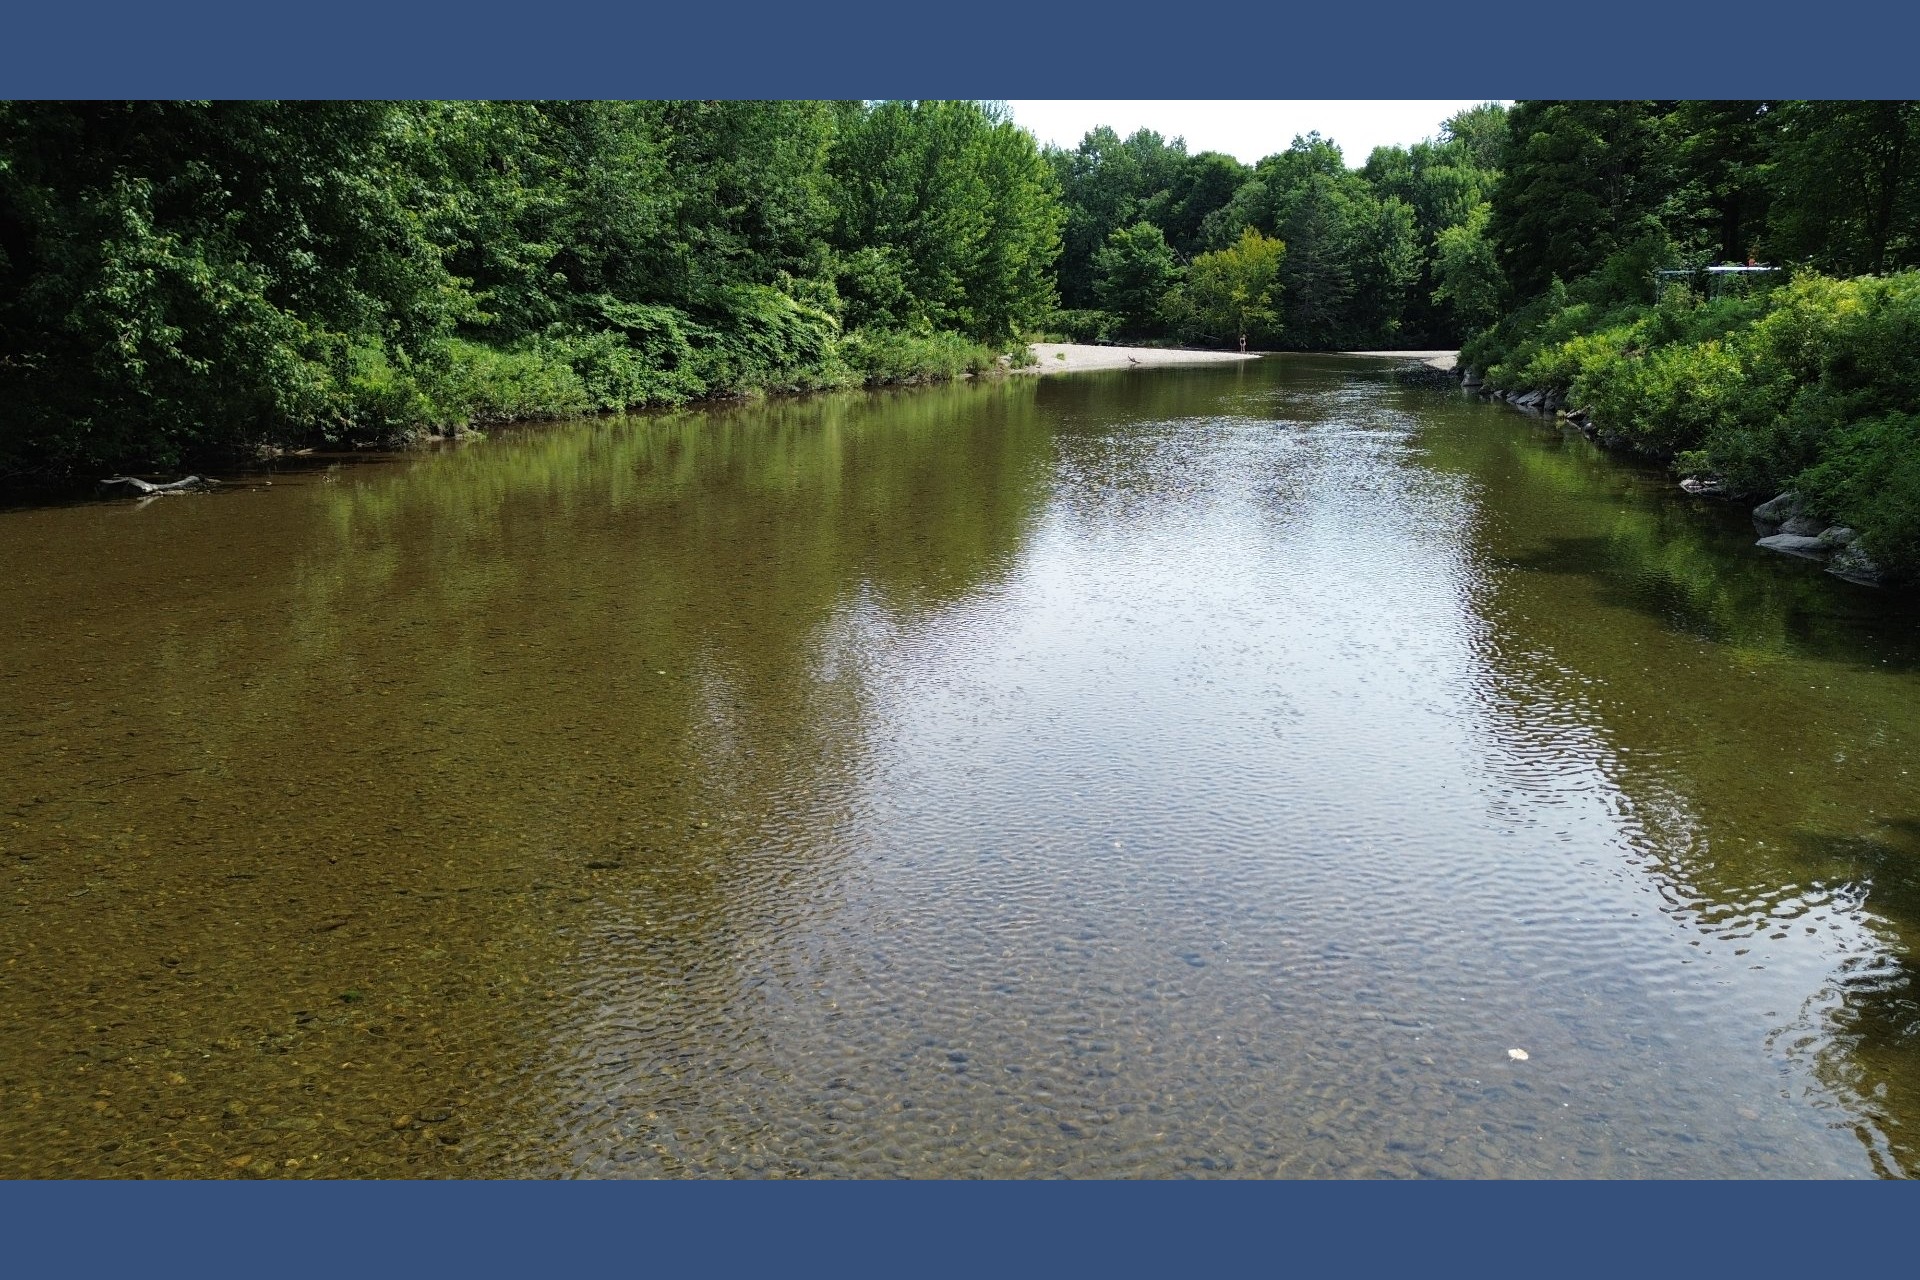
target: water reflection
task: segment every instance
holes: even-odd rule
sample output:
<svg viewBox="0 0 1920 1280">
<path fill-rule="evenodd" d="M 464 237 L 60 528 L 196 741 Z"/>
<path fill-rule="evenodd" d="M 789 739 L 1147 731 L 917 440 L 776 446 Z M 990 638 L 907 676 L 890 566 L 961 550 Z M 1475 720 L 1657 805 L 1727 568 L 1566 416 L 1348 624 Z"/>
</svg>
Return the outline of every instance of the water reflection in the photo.
<svg viewBox="0 0 1920 1280">
<path fill-rule="evenodd" d="M 3 1054 L 28 1104 L 6 1149 L 21 1172 L 390 1173 L 487 1168 L 541 1142 L 552 1109 L 527 1085 L 553 1073 L 573 1025 L 579 963 L 598 905 L 639 883 L 669 904 L 652 914 L 693 941 L 725 937 L 731 891 L 712 858 L 802 794 L 808 821 L 830 800 L 858 721 L 858 685 L 828 671 L 838 607 L 859 599 L 900 617 L 976 585 L 1015 555 L 1045 478 L 1045 456 L 1015 383 L 954 405 L 966 390 L 806 402 L 525 434 L 402 466 L 277 477 L 276 485 L 136 514 L 115 506 L 15 512 L 10 532 L 26 566 L 12 583 L 4 763 L 20 926 L 12 961 L 22 999 Z"/>
<path fill-rule="evenodd" d="M 1875 1173 L 1912 1175 L 1917 1154 L 1901 1127 L 1912 1100 L 1886 1101 L 1912 1073 L 1915 1014 L 1905 941 L 1919 925 L 1913 824 L 1898 815 L 1914 801 L 1916 615 L 1911 604 L 1747 551 L 1752 536 L 1741 514 L 1676 498 L 1664 479 L 1617 465 L 1577 437 L 1539 429 L 1527 433 L 1435 432 L 1431 456 L 1482 481 L 1478 538 L 1491 563 L 1487 659 L 1510 740 L 1537 748 L 1545 721 L 1557 721 L 1618 796 L 1622 853 L 1694 952 L 1690 1017 L 1717 1016 L 1739 990 L 1742 1013 L 1780 1064 L 1779 1090 L 1856 1134 Z"/>
</svg>

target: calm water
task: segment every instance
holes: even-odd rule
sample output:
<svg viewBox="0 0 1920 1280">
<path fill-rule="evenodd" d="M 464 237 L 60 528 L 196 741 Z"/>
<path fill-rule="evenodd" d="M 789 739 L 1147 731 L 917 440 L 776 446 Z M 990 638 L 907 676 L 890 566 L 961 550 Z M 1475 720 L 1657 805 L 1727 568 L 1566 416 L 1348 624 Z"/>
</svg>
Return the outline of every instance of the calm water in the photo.
<svg viewBox="0 0 1920 1280">
<path fill-rule="evenodd" d="M 1873 1176 L 1920 1172 L 1920 1023 L 1909 947 L 1920 934 L 1920 610 L 1755 550 L 1740 512 L 1698 503 L 1539 421 L 1357 358 L 1275 358 L 1253 365 L 1073 376 L 540 428 L 436 454 L 310 470 L 205 497 L 0 511 L 0 920 L 0 1174 L 16 1176 Z"/>
</svg>

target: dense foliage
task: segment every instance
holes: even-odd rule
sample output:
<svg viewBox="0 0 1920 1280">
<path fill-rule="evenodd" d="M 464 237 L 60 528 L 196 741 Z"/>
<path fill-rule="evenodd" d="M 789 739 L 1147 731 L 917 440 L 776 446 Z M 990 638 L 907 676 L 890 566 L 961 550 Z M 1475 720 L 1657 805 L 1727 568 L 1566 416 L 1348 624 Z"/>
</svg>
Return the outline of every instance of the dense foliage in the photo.
<svg viewBox="0 0 1920 1280">
<path fill-rule="evenodd" d="M 1234 245 L 1196 257 L 1183 290 L 1173 296 L 1173 310 L 1185 328 L 1217 340 L 1237 339 L 1244 344 L 1251 335 L 1271 333 L 1279 327 L 1286 246 L 1248 226 Z"/>
<path fill-rule="evenodd" d="M 1271 303 L 1249 318 L 1251 341 L 1266 347 L 1309 348 L 1452 342 L 1466 326 L 1485 323 L 1498 308 L 1487 300 L 1491 260 L 1480 247 L 1504 138 L 1504 108 L 1491 104 L 1458 114 L 1443 125 L 1439 139 L 1408 148 L 1378 147 L 1362 169 L 1349 169 L 1337 145 L 1312 133 L 1250 167 L 1219 153 L 1188 154 L 1184 142 L 1143 130 L 1123 140 L 1112 129 L 1095 129 L 1074 150 L 1049 150 L 1065 207 L 1065 234 L 1059 269 L 1061 306 L 1053 327 L 1076 339 L 1128 336 L 1214 343 L 1236 339 L 1240 325 L 1178 290 L 1178 285 L 1207 255 L 1235 251 L 1247 230 L 1285 246 Z"/>
<path fill-rule="evenodd" d="M 1485 224 L 1441 251 L 1480 255 L 1470 275 L 1495 281 L 1496 293 L 1452 296 L 1467 315 L 1503 289 L 1511 311 L 1467 342 L 1462 358 L 1500 389 L 1546 389 L 1589 414 L 1601 435 L 1752 498 L 1795 490 L 1816 516 L 1853 527 L 1873 558 L 1896 575 L 1920 575 L 1920 322 L 1920 104 L 1911 102 L 1526 102 L 1511 110 L 1504 165 Z M 1758 259 L 1787 268 L 1728 289 L 1698 270 L 1709 263 Z"/>
<path fill-rule="evenodd" d="M 1052 170 L 1028 134 L 991 109 L 972 103 L 678 102 L 598 103 L 119 103 L 0 103 L 0 476 L 53 476 L 108 466 L 158 467 L 274 446 L 394 439 L 423 429 L 755 391 L 942 376 L 985 365 L 1050 313 L 1061 219 Z"/>
<path fill-rule="evenodd" d="M 745 393 L 939 377 L 983 369 L 1030 334 L 1304 347 L 1445 340 L 1489 316 L 1486 196 L 1495 179 L 1502 108 L 1461 113 L 1430 144 L 1381 150 L 1353 171 L 1333 144 L 1312 134 L 1252 167 L 1152 135 L 1094 130 L 1076 150 L 1042 150 L 994 106 L 968 102 L 679 102 L 525 103 L 0 103 L 0 480 L 154 468 L 305 445 L 384 442 L 473 424 Z"/>
<path fill-rule="evenodd" d="M 1466 344 L 1464 358 L 1500 389 L 1545 389 L 1588 411 L 1607 436 L 1746 495 L 1793 488 L 1822 516 L 1850 524 L 1888 568 L 1920 575 L 1920 106 L 1913 102 L 1527 102 L 1462 111 L 1417 146 L 1380 148 L 1352 170 L 1335 144 L 1312 133 L 1250 166 L 1152 134 L 1095 129 L 1074 149 L 1041 148 L 994 106 L 967 102 L 696 102 L 540 103 L 0 103 L 0 481 L 162 467 L 303 445 L 386 442 L 470 424 L 750 393 L 949 377 L 986 369 L 1036 335 L 1312 349 Z M 1767 286 L 1726 296 L 1701 287 L 1704 264 L 1756 260 L 1789 266 Z"/>
</svg>

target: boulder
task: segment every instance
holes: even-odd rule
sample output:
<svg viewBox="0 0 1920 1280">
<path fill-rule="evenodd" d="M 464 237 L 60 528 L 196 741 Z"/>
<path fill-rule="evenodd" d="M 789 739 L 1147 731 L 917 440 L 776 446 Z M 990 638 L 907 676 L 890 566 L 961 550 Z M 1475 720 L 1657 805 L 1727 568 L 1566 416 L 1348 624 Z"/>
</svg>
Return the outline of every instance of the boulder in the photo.
<svg viewBox="0 0 1920 1280">
<path fill-rule="evenodd" d="M 1880 569 L 1857 543 L 1850 543 L 1835 550 L 1828 563 L 1828 571 L 1844 579 L 1865 585 L 1879 585 L 1884 579 Z"/>
<path fill-rule="evenodd" d="M 1851 545 L 1855 540 L 1857 535 L 1851 528 L 1842 526 L 1833 526 L 1822 531 L 1819 535 L 1820 541 L 1832 548 L 1838 548 Z"/>
<path fill-rule="evenodd" d="M 1779 533 L 1801 536 L 1818 537 L 1828 526 L 1827 522 L 1799 512 L 1783 522 L 1779 529 Z"/>
<path fill-rule="evenodd" d="M 1782 533 L 1760 538 L 1755 545 L 1763 548 L 1792 555 L 1815 559 L 1824 559 L 1829 548 L 1817 537 Z"/>
<path fill-rule="evenodd" d="M 1722 481 L 1711 477 L 1703 478 L 1690 476 L 1681 480 L 1679 487 L 1687 493 L 1698 496 L 1717 496 L 1724 492 L 1724 485 Z"/>
<path fill-rule="evenodd" d="M 1756 526 L 1768 529 L 1776 529 L 1799 512 L 1800 503 L 1797 494 L 1784 493 L 1756 507 L 1752 514 Z"/>
</svg>

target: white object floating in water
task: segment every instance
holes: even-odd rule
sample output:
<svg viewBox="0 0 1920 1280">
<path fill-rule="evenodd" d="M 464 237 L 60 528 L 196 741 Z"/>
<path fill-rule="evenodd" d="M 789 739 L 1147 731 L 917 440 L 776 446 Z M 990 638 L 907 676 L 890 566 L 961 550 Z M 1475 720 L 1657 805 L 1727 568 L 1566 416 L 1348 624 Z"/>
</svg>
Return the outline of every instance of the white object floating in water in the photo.
<svg viewBox="0 0 1920 1280">
<path fill-rule="evenodd" d="M 1528 1061 L 1529 1055 L 1524 1049 L 1516 1048 L 1511 1048 L 1507 1051 L 1510 1059 L 1517 1061 Z"/>
</svg>

